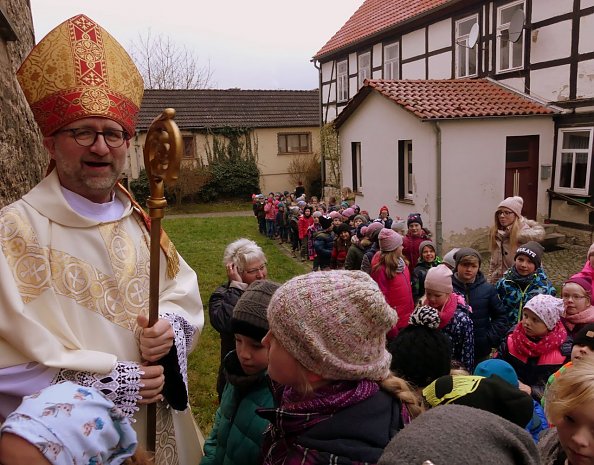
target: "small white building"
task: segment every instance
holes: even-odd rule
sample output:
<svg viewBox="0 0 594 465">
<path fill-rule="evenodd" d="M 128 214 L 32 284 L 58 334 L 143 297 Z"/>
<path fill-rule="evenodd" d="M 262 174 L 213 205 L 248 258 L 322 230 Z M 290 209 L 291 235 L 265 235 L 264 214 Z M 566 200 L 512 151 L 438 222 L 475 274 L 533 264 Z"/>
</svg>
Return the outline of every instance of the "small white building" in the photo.
<svg viewBox="0 0 594 465">
<path fill-rule="evenodd" d="M 471 80 L 452 80 L 366 81 L 363 87 L 335 120 L 340 141 L 343 184 L 352 188 L 359 206 L 374 216 L 379 205 L 387 205 L 393 218 L 398 216 L 405 218 L 412 212 L 421 213 L 426 227 L 433 231 L 434 239 L 443 251 L 455 246 L 467 245 L 479 248 L 484 247 L 486 229 L 493 221 L 494 207 L 501 201 L 506 179 L 514 180 L 514 173 L 521 173 L 523 184 L 516 187 L 525 200 L 524 215 L 541 220 L 547 215 L 547 189 L 550 185 L 551 151 L 539 148 L 553 146 L 555 110 L 487 79 Z"/>
</svg>

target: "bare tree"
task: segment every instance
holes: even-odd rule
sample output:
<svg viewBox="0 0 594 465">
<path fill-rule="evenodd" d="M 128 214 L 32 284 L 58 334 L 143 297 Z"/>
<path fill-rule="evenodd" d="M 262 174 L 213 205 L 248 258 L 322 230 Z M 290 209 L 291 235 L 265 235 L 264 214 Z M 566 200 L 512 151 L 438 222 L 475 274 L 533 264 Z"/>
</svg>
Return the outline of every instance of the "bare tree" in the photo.
<svg viewBox="0 0 594 465">
<path fill-rule="evenodd" d="M 169 36 L 153 35 L 149 29 L 146 35 L 139 34 L 137 40 L 132 41 L 130 46 L 131 54 L 144 80 L 145 88 L 150 89 L 203 89 L 211 86 L 212 72 L 209 63 L 200 67 L 197 55 L 185 46 L 181 46 L 172 41 Z"/>
</svg>

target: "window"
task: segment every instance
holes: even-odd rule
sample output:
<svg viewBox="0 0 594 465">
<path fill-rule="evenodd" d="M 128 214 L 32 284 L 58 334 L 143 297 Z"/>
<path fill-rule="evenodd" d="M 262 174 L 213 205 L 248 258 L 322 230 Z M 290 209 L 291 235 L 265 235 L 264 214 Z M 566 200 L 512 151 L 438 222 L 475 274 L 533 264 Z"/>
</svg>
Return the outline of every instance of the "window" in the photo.
<svg viewBox="0 0 594 465">
<path fill-rule="evenodd" d="M 371 76 L 371 56 L 370 52 L 368 52 L 358 56 L 358 77 L 359 87 L 362 87 L 365 79 L 369 79 Z"/>
<path fill-rule="evenodd" d="M 343 102 L 348 100 L 348 69 L 347 60 L 337 63 L 337 96 L 338 102 Z"/>
<path fill-rule="evenodd" d="M 471 29 L 478 21 L 478 15 L 474 15 L 474 16 L 457 21 L 456 26 L 456 77 L 460 78 L 463 77 L 475 76 L 477 73 L 478 49 L 479 47 L 477 43 L 471 48 L 469 48 L 469 36 Z"/>
<path fill-rule="evenodd" d="M 398 188 L 399 200 L 413 200 L 413 161 L 412 140 L 400 140 L 398 143 L 398 178 L 399 176 Z"/>
<path fill-rule="evenodd" d="M 302 153 L 311 153 L 310 133 L 292 133 L 290 134 L 278 134 L 278 150 L 279 154 Z"/>
<path fill-rule="evenodd" d="M 592 135 L 594 128 L 574 128 L 570 129 L 561 129 L 559 136 L 559 147 L 557 152 L 556 185 L 557 190 L 564 193 L 580 195 L 588 195 L 591 162 L 592 144 Z"/>
<path fill-rule="evenodd" d="M 524 49 L 524 30 L 521 31 L 519 39 L 515 42 L 509 41 L 510 33 L 518 31 L 510 31 L 510 23 L 514 13 L 519 10 L 524 12 L 524 5 L 523 1 L 508 4 L 497 9 L 497 49 L 498 53 L 497 62 L 497 72 L 501 72 L 521 68 L 523 67 Z"/>
<path fill-rule="evenodd" d="M 352 183 L 354 192 L 362 192 L 362 172 L 361 149 L 361 142 L 352 142 L 351 145 L 352 167 Z"/>
<path fill-rule="evenodd" d="M 192 136 L 183 136 L 183 140 L 184 150 L 183 157 L 186 158 L 195 158 L 196 154 L 195 149 L 194 137 Z"/>
<path fill-rule="evenodd" d="M 384 47 L 384 79 L 389 80 L 395 80 L 399 79 L 399 43 L 394 43 Z"/>
</svg>

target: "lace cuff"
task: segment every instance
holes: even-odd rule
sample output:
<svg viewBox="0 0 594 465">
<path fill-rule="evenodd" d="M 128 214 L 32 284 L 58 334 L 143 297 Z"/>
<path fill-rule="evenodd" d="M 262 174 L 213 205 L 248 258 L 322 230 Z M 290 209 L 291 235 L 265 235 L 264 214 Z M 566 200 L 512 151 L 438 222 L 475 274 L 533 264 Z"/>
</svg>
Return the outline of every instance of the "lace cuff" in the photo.
<svg viewBox="0 0 594 465">
<path fill-rule="evenodd" d="M 177 353 L 177 360 L 182 377 L 187 390 L 188 383 L 187 374 L 187 359 L 191 349 L 194 336 L 196 332 L 196 328 L 189 323 L 189 322 L 179 315 L 168 313 L 164 313 L 160 316 L 170 323 L 174 332 L 174 343 Z"/>
<path fill-rule="evenodd" d="M 139 409 L 136 402 L 141 398 L 139 394 L 141 382 L 141 369 L 140 365 L 134 362 L 128 362 L 122 361 L 117 363 L 114 369 L 110 372 L 106 374 L 95 373 L 63 369 L 59 371 L 53 379 L 52 384 L 56 384 L 65 381 L 71 381 L 77 384 L 87 387 L 92 387 L 100 391 L 118 407 L 120 408 L 127 417 L 132 417 Z"/>
</svg>

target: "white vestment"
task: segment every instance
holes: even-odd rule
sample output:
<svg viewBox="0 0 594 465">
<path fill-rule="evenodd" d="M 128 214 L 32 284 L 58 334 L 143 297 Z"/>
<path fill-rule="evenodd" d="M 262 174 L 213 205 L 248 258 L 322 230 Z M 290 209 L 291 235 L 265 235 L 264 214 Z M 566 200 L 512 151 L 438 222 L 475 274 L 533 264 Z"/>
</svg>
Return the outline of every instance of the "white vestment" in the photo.
<svg viewBox="0 0 594 465">
<path fill-rule="evenodd" d="M 124 206 L 124 212 L 119 220 L 102 222 L 80 215 L 70 207 L 62 193 L 55 169 L 23 198 L 0 211 L 0 378 L 9 386 L 10 372 L 19 366 L 35 369 L 35 362 L 45 371 L 63 373 L 62 379 L 74 375 L 89 381 L 111 373 L 119 366 L 120 379 L 113 384 L 117 399 L 128 397 L 128 405 L 136 405 L 138 364 L 141 360 L 138 344 L 137 314 L 148 312 L 149 279 L 149 234 L 125 194 L 117 190 L 116 195 Z M 203 310 L 196 274 L 180 257 L 180 269 L 174 279 L 167 278 L 165 254 L 161 253 L 159 314 L 171 322 L 176 335 L 175 345 L 181 372 L 187 385 L 187 355 L 195 347 L 204 322 Z M 198 463 L 201 455 L 195 424 L 189 407 L 183 412 L 173 411 L 160 402 L 157 447 L 157 463 L 168 465 Z M 142 407 L 133 415 L 140 442 L 144 444 L 146 433 L 146 408 Z M 126 385 L 126 376 L 133 380 L 131 385 Z M 121 366 L 132 367 L 122 372 Z M 24 385 L 17 379 L 14 384 Z"/>
</svg>

